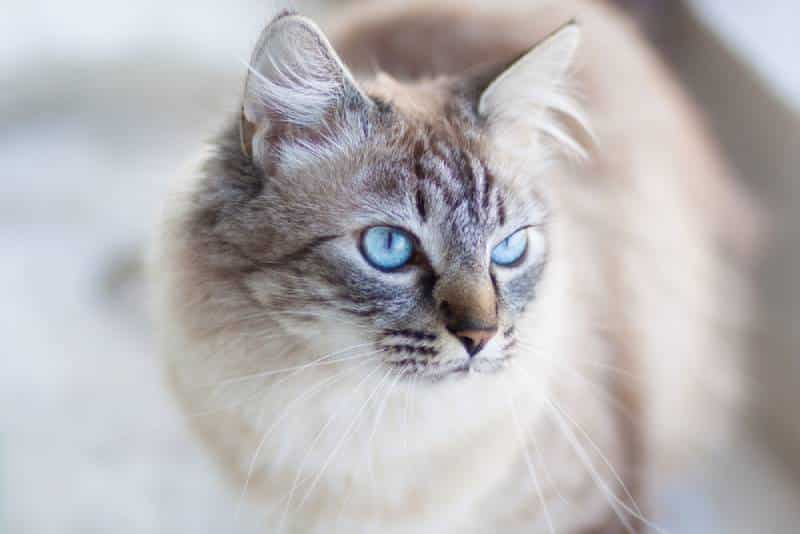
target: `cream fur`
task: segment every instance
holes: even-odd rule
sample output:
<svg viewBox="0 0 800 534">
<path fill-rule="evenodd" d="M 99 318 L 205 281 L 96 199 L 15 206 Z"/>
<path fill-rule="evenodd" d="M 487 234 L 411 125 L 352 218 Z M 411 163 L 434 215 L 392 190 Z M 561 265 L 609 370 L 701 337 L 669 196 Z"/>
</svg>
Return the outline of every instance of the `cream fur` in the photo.
<svg viewBox="0 0 800 534">
<path fill-rule="evenodd" d="M 696 170 L 699 182 L 721 173 L 711 146 L 683 98 L 627 25 L 595 3 L 575 1 L 536 15 L 541 25 L 563 23 L 563 13 L 579 16 L 587 38 L 578 59 L 587 88 L 588 119 L 599 137 L 585 164 L 552 165 L 543 173 L 533 157 L 520 159 L 519 125 L 495 130 L 490 139 L 497 179 L 534 188 L 549 200 L 549 262 L 534 305 L 518 328 L 525 348 L 500 374 L 473 374 L 463 380 L 430 385 L 401 380 L 370 359 L 342 360 L 328 365 L 297 367 L 365 341 L 361 331 L 332 316 L 305 328 L 284 317 L 273 318 L 294 336 L 276 339 L 259 330 L 221 328 L 254 311 L 250 304 L 202 291 L 206 274 L 195 269 L 184 220 L 191 207 L 190 195 L 202 173 L 190 169 L 168 205 L 164 230 L 157 242 L 154 269 L 163 352 L 171 381 L 188 414 L 212 411 L 189 420 L 230 473 L 234 488 L 262 505 L 268 532 L 482 533 L 489 531 L 582 533 L 603 523 L 615 511 L 634 529 L 636 505 L 616 482 L 611 465 L 622 474 L 627 469 L 620 409 L 634 409 L 634 428 L 643 438 L 643 473 L 653 481 L 705 445 L 726 423 L 737 391 L 736 358 L 740 349 L 745 286 L 713 244 L 713 224 L 680 174 Z M 518 87 L 534 78 L 520 67 L 488 90 L 481 104 L 497 124 L 508 124 L 509 102 L 530 97 Z M 578 38 L 570 28 L 556 40 L 556 49 L 571 57 Z M 391 87 L 386 91 L 402 91 L 408 101 L 424 99 L 430 85 Z M 568 419 L 554 417 L 546 399 L 554 399 Z M 638 400 L 633 403 L 618 397 L 620 383 Z M 556 109 L 574 109 L 556 98 Z M 509 22 L 509 34 L 523 31 Z"/>
</svg>

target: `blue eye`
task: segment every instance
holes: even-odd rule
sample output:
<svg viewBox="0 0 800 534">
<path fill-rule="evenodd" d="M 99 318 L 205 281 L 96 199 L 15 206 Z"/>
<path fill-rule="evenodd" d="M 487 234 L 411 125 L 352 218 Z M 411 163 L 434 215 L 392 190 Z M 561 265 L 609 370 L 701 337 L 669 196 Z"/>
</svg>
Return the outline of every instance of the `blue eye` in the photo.
<svg viewBox="0 0 800 534">
<path fill-rule="evenodd" d="M 380 271 L 393 271 L 407 264 L 413 255 L 413 244 L 410 236 L 402 231 L 391 227 L 377 226 L 368 229 L 362 236 L 361 247 L 362 254 L 371 265 Z"/>
<path fill-rule="evenodd" d="M 528 241 L 526 228 L 519 230 L 507 237 L 494 248 L 491 253 L 492 262 L 500 266 L 508 267 L 512 266 L 521 260 L 526 252 Z"/>
</svg>

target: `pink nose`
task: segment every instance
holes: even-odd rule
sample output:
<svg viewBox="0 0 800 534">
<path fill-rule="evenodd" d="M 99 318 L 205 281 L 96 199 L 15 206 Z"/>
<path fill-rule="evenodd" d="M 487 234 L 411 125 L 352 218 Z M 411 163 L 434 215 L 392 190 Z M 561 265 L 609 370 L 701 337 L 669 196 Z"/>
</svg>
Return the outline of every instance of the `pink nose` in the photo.
<svg viewBox="0 0 800 534">
<path fill-rule="evenodd" d="M 457 337 L 464 346 L 466 350 L 471 357 L 478 353 L 489 341 L 497 332 L 497 325 L 490 325 L 479 327 L 471 326 L 464 328 L 458 328 L 458 324 L 455 328 L 447 328 L 453 335 Z"/>
</svg>

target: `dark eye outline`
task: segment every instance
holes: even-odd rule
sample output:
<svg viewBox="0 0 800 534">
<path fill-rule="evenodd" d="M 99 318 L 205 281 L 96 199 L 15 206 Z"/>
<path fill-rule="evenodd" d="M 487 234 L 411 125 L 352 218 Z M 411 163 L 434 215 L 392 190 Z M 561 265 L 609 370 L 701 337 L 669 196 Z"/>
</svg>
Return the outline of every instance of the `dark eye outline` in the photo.
<svg viewBox="0 0 800 534">
<path fill-rule="evenodd" d="M 503 268 L 511 268 L 516 267 L 523 263 L 528 255 L 529 243 L 529 239 L 528 232 L 529 226 L 519 228 L 509 234 L 503 239 L 498 242 L 490 251 L 490 258 L 493 265 Z M 525 242 L 524 247 L 520 255 L 511 262 L 505 263 L 497 262 L 494 257 L 494 252 L 496 248 L 521 232 L 524 232 L 525 238 Z"/>
<path fill-rule="evenodd" d="M 368 227 L 362 230 L 358 238 L 358 248 L 362 256 L 370 266 L 379 271 L 386 273 L 396 273 L 404 271 L 411 265 L 418 262 L 419 252 L 418 240 L 415 235 L 401 228 L 388 224 L 380 224 Z M 411 245 L 411 252 L 408 258 L 401 264 L 396 267 L 388 268 L 375 263 L 367 252 L 365 246 L 365 239 L 369 231 L 378 228 L 385 228 L 403 235 L 408 240 Z"/>
</svg>

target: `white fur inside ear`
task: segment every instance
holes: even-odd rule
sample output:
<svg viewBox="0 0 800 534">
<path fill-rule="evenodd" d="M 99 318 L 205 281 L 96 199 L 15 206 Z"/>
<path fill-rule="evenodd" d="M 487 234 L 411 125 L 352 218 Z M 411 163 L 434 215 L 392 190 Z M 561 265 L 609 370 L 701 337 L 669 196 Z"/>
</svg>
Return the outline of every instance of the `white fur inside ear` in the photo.
<svg viewBox="0 0 800 534">
<path fill-rule="evenodd" d="M 514 63 L 494 80 L 482 94 L 478 106 L 479 113 L 487 118 L 491 129 L 500 135 L 512 135 L 526 137 L 533 134 L 545 134 L 579 156 L 586 156 L 583 147 L 569 135 L 558 116 L 568 117 L 589 132 L 588 122 L 579 106 L 566 88 L 566 81 L 580 43 L 581 29 L 574 23 L 570 23 L 551 35 Z"/>
<path fill-rule="evenodd" d="M 270 114 L 290 123 L 302 126 L 317 124 L 343 95 L 347 84 L 355 90 L 355 85 L 351 76 L 320 29 L 308 18 L 290 14 L 273 21 L 264 31 L 253 54 L 246 83 L 243 107 L 244 117 L 253 124 L 259 124 Z"/>
</svg>

